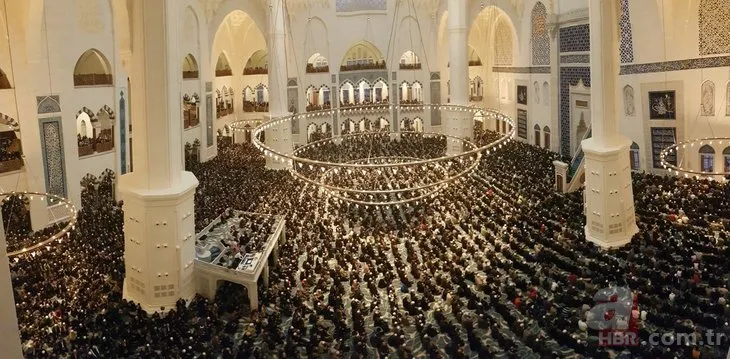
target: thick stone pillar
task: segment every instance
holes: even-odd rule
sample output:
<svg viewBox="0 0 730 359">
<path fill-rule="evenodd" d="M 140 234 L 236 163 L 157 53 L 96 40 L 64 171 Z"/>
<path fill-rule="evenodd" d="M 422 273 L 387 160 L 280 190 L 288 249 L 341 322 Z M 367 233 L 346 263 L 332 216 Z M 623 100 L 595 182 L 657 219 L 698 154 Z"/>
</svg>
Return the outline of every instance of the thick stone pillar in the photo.
<svg viewBox="0 0 730 359">
<path fill-rule="evenodd" d="M 270 0 L 269 36 L 268 40 L 269 48 L 269 92 L 270 118 L 276 118 L 289 115 L 287 103 L 287 68 L 285 34 L 285 2 L 281 0 Z M 288 153 L 292 151 L 291 121 L 287 121 L 282 124 L 273 126 L 266 131 L 266 143 L 276 151 Z M 267 157 L 267 168 L 278 169 L 284 169 L 289 167 L 288 163 L 276 161 L 273 157 Z"/>
<path fill-rule="evenodd" d="M 619 2 L 612 0 L 589 0 L 590 42 L 591 40 L 590 61 L 592 78 L 591 97 L 592 137 L 582 141 L 582 147 L 585 154 L 585 188 L 586 224 L 585 231 L 587 240 L 606 248 L 619 247 L 629 242 L 638 229 L 636 224 L 629 155 L 630 140 L 618 134 L 618 117 L 616 111 L 616 85 L 618 74 L 618 25 Z"/>
<path fill-rule="evenodd" d="M 125 263 L 126 274 L 123 291 L 124 298 L 138 303 L 148 312 L 167 310 L 174 307 L 178 298 L 191 299 L 195 293 L 194 276 L 194 192 L 198 182 L 192 173 L 183 171 L 182 162 L 182 129 L 180 85 L 181 63 L 179 58 L 178 17 L 178 3 L 173 0 L 132 0 L 132 31 L 133 37 L 131 82 L 133 107 L 132 119 L 134 128 L 134 172 L 120 177 L 120 192 L 124 201 Z"/>
<path fill-rule="evenodd" d="M 469 106 L 469 84 L 467 47 L 466 0 L 448 0 L 448 10 L 447 29 L 449 38 L 450 58 L 450 102 L 455 105 Z M 446 122 L 441 127 L 445 134 L 465 138 L 471 138 L 473 133 L 472 119 L 471 112 L 458 111 L 446 109 L 442 115 Z M 449 141 L 447 148 L 447 154 L 454 154 L 462 152 L 461 143 Z"/>
<path fill-rule="evenodd" d="M 2 220 L 0 220 L 0 333 L 2 340 L 0 340 L 0 352 L 5 357 L 12 359 L 18 359 L 23 358 L 20 335 L 14 299 L 14 295 L 9 268 L 9 259 L 7 255 L 7 245 Z"/>
</svg>

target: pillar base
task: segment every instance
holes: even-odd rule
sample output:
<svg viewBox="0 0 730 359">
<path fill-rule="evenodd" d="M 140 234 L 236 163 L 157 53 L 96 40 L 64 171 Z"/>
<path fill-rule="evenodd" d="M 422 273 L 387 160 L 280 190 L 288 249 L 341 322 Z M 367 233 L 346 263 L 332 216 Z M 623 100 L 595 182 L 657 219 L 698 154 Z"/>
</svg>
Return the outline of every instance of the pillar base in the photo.
<svg viewBox="0 0 730 359">
<path fill-rule="evenodd" d="M 635 223 L 631 229 L 620 237 L 610 237 L 612 238 L 597 237 L 592 235 L 588 227 L 589 226 L 584 226 L 585 235 L 587 241 L 591 242 L 604 249 L 608 249 L 619 248 L 625 245 L 630 243 L 634 235 L 639 232 L 638 226 Z"/>
<path fill-rule="evenodd" d="M 473 118 L 471 112 L 462 111 L 451 109 L 444 109 L 442 112 L 442 117 L 445 121 L 442 126 L 441 133 L 463 139 L 471 139 L 473 136 Z M 448 139 L 446 153 L 448 156 L 452 155 L 456 155 L 464 152 L 463 145 L 460 141 L 452 141 L 452 139 Z"/>
<path fill-rule="evenodd" d="M 638 231 L 636 221 L 629 155 L 630 140 L 622 137 L 609 144 L 597 141 L 595 137 L 582 141 L 582 148 L 585 154 L 584 164 L 585 182 L 584 196 L 586 221 L 585 234 L 587 240 L 594 243 L 603 248 L 615 248 L 627 244 Z"/>
<path fill-rule="evenodd" d="M 191 172 L 182 172 L 180 182 L 172 188 L 153 190 L 137 187 L 133 173 L 120 177 L 120 193 L 124 201 L 125 265 L 125 278 L 123 288 L 123 298 L 138 304 L 148 313 L 165 312 L 175 307 L 176 302 L 180 299 L 190 300 L 196 295 L 194 276 L 195 240 L 194 195 L 198 182 Z"/>
</svg>

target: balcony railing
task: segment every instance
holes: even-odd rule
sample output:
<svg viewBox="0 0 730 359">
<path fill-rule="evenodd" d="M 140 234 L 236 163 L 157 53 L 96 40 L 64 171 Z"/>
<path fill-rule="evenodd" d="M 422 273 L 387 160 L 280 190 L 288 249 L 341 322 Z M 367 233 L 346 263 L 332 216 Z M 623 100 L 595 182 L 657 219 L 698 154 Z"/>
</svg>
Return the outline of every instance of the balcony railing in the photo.
<svg viewBox="0 0 730 359">
<path fill-rule="evenodd" d="M 340 72 L 353 71 L 365 70 L 386 69 L 385 61 L 379 61 L 381 62 L 371 63 L 358 64 L 348 65 L 340 65 Z"/>
<path fill-rule="evenodd" d="M 197 79 L 199 76 L 199 72 L 197 71 L 183 71 L 183 79 Z"/>
<path fill-rule="evenodd" d="M 404 70 L 419 70 L 422 68 L 422 64 L 421 63 L 417 63 L 411 64 L 410 64 L 403 63 L 399 64 L 399 69 Z"/>
<path fill-rule="evenodd" d="M 245 68 L 244 71 L 244 75 L 257 75 L 268 74 L 268 68 L 260 67 L 255 67 L 251 68 Z"/>
<path fill-rule="evenodd" d="M 326 66 L 316 67 L 312 64 L 307 64 L 306 69 L 306 73 L 325 73 L 329 72 L 329 66 Z"/>
<path fill-rule="evenodd" d="M 232 70 L 230 69 L 224 69 L 220 70 L 216 70 L 215 73 L 216 77 L 219 77 L 232 76 Z"/>
<path fill-rule="evenodd" d="M 112 74 L 80 74 L 78 75 L 74 75 L 74 86 L 102 86 L 113 85 Z"/>
</svg>

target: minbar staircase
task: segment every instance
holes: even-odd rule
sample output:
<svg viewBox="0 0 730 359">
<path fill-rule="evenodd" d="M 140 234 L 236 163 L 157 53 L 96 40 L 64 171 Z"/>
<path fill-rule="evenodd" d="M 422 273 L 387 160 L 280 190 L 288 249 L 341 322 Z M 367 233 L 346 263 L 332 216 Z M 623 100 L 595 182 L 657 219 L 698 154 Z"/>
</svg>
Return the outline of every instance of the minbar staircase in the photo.
<svg viewBox="0 0 730 359">
<path fill-rule="evenodd" d="M 554 161 L 556 178 L 556 189 L 560 192 L 567 193 L 576 191 L 582 187 L 585 181 L 584 170 L 584 153 L 582 147 L 582 141 L 592 136 L 592 128 L 589 126 L 572 158 L 570 164 L 567 164 L 561 161 Z"/>
</svg>

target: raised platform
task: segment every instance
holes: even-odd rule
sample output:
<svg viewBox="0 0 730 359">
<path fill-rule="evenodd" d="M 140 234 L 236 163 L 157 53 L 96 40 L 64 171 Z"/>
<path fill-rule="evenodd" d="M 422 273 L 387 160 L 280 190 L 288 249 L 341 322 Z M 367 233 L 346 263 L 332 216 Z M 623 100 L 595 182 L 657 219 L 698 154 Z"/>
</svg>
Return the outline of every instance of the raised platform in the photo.
<svg viewBox="0 0 730 359">
<path fill-rule="evenodd" d="M 197 292 L 209 298 L 213 299 L 220 281 L 228 281 L 244 285 L 247 289 L 252 308 L 256 308 L 258 303 L 257 296 L 257 282 L 263 274 L 264 285 L 268 285 L 268 269 L 269 258 L 276 260 L 278 256 L 278 245 L 286 240 L 285 231 L 285 222 L 284 217 L 233 210 L 229 218 L 225 219 L 220 216 L 213 221 L 196 235 L 195 277 Z M 247 250 L 237 248 L 231 231 L 240 230 L 239 223 L 245 224 L 256 219 L 273 220 L 265 243 L 257 250 Z"/>
</svg>

